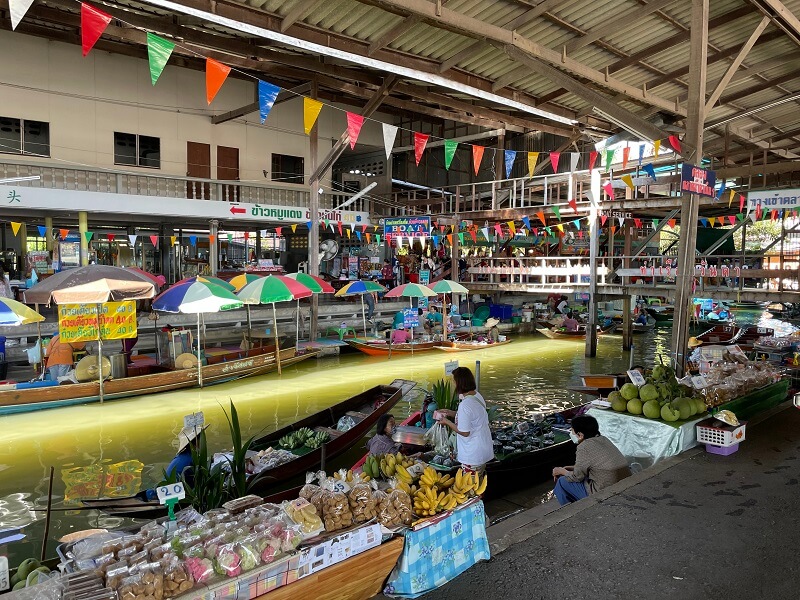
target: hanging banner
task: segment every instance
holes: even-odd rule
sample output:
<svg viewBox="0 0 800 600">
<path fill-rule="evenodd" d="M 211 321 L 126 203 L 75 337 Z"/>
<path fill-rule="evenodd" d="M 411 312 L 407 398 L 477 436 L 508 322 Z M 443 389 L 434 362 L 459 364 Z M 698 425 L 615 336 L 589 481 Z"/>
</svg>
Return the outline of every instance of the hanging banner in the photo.
<svg viewBox="0 0 800 600">
<path fill-rule="evenodd" d="M 574 173 L 577 168 L 580 156 L 580 153 L 572 152 L 570 155 L 570 173 Z"/>
<path fill-rule="evenodd" d="M 473 145 L 472 148 L 473 162 L 473 166 L 476 177 L 479 171 L 482 160 L 483 154 L 484 156 L 485 147 L 477 145 Z"/>
<path fill-rule="evenodd" d="M 309 135 L 317 120 L 322 109 L 323 105 L 321 102 L 307 97 L 303 97 L 303 108 L 304 128 L 304 132 Z"/>
<path fill-rule="evenodd" d="M 175 47 L 174 43 L 150 32 L 147 32 L 147 43 L 149 67 L 152 85 L 155 85 L 163 71 Z"/>
<path fill-rule="evenodd" d="M 793 189 L 769 190 L 761 190 L 748 192 L 747 197 L 747 212 L 749 213 L 754 210 L 756 206 L 760 205 L 765 209 L 784 209 L 795 210 L 800 207 L 800 188 L 791 188 Z M 741 209 L 741 201 L 745 200 L 741 196 L 740 201 L 740 211 Z"/>
<path fill-rule="evenodd" d="M 517 152 L 513 150 L 505 150 L 504 157 L 506 176 L 507 179 L 510 179 L 514 164 Z"/>
<path fill-rule="evenodd" d="M 681 191 L 687 194 L 695 194 L 706 197 L 716 197 L 715 190 L 716 175 L 714 171 L 703 169 L 687 163 L 682 164 Z"/>
<path fill-rule="evenodd" d="M 128 339 L 137 337 L 137 319 L 135 301 L 124 301 L 120 302 L 108 302 L 100 304 L 100 317 L 98 326 L 98 304 L 68 304 L 58 305 L 58 323 L 60 339 L 62 343 L 95 341 L 99 338 L 103 340 Z"/>
<path fill-rule="evenodd" d="M 112 18 L 110 15 L 88 4 L 81 3 L 81 29 L 82 51 L 83 57 L 87 56 L 109 24 Z"/>
<path fill-rule="evenodd" d="M 529 152 L 527 157 L 528 161 L 528 168 L 529 178 L 532 178 L 534 175 L 535 167 L 539 156 L 539 152 Z"/>
<path fill-rule="evenodd" d="M 423 217 L 388 217 L 384 218 L 384 237 L 388 240 L 399 236 L 411 238 L 415 237 L 419 238 L 431 236 L 431 217 L 425 216 Z"/>
<path fill-rule="evenodd" d="M 15 30 L 19 23 L 27 12 L 32 4 L 34 0 L 9 0 L 9 6 L 12 28 L 12 30 Z"/>
<path fill-rule="evenodd" d="M 599 154 L 597 151 L 592 151 L 590 152 L 589 163 L 589 170 L 592 171 L 595 167 L 596 162 Z"/>
<path fill-rule="evenodd" d="M 206 85 L 207 103 L 210 105 L 224 83 L 232 68 L 211 58 L 206 58 Z"/>
<path fill-rule="evenodd" d="M 347 128 L 351 151 L 354 149 L 362 127 L 364 122 L 364 117 L 354 113 L 348 112 L 346 113 L 347 123 Z"/>
<path fill-rule="evenodd" d="M 560 152 L 550 152 L 549 155 L 551 166 L 553 170 L 553 173 L 557 173 L 560 156 Z"/>
<path fill-rule="evenodd" d="M 445 158 L 445 166 L 447 170 L 449 170 L 457 148 L 458 142 L 451 140 L 445 140 L 444 144 Z"/>
<path fill-rule="evenodd" d="M 414 142 L 415 162 L 418 167 L 426 146 L 429 138 L 429 135 L 416 132 L 414 134 Z"/>
<path fill-rule="evenodd" d="M 399 129 L 395 126 L 384 123 L 383 122 L 382 129 L 385 149 L 387 161 L 390 158 L 392 149 L 395 141 L 398 130 Z"/>
<path fill-rule="evenodd" d="M 258 83 L 259 110 L 261 123 L 264 124 L 275 102 L 280 91 L 279 87 L 264 81 L 259 80 Z"/>
</svg>

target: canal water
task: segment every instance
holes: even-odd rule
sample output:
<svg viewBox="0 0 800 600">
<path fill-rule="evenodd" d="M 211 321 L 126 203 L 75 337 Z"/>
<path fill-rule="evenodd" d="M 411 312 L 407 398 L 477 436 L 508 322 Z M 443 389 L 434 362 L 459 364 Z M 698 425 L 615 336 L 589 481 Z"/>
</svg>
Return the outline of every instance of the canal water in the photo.
<svg viewBox="0 0 800 600">
<path fill-rule="evenodd" d="M 232 401 L 236 405 L 244 436 L 263 435 L 376 385 L 387 384 L 396 378 L 411 379 L 426 387 L 444 376 L 444 362 L 457 359 L 461 366 L 475 367 L 475 361 L 480 360 L 480 390 L 489 402 L 497 405 L 506 417 L 519 418 L 585 402 L 582 395 L 564 390 L 567 385 L 579 386 L 582 372 L 616 372 L 627 369 L 632 356 L 621 351 L 621 336 L 606 336 L 599 338 L 597 358 L 585 359 L 583 342 L 551 340 L 535 335 L 515 339 L 514 343 L 496 349 L 456 354 L 433 352 L 388 359 L 355 354 L 306 361 L 283 372 L 197 390 L 186 390 L 117 401 L 0 417 L 0 555 L 8 554 L 13 560 L 39 555 L 50 466 L 54 467 L 54 511 L 49 537 L 54 540 L 72 531 L 92 527 L 115 527 L 128 522 L 93 511 L 76 511 L 82 498 L 130 495 L 163 479 L 163 470 L 174 455 L 184 415 L 201 410 L 210 426 L 207 432 L 210 449 L 230 448 L 230 436 L 224 412 Z M 671 328 L 634 337 L 633 363 L 652 366 L 661 354 L 668 363 Z M 400 418 L 419 408 L 407 403 L 399 405 L 392 412 Z M 364 452 L 354 449 L 347 461 L 358 455 Z"/>
</svg>

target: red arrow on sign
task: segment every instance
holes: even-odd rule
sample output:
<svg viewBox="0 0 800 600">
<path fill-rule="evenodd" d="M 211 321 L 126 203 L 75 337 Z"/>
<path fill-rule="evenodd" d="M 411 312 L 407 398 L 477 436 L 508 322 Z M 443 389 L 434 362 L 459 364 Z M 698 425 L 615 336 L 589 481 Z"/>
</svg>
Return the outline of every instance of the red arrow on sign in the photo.
<svg viewBox="0 0 800 600">
<path fill-rule="evenodd" d="M 233 214 L 238 214 L 236 213 L 242 214 L 246 213 L 246 209 L 232 206 L 229 211 Z"/>
</svg>

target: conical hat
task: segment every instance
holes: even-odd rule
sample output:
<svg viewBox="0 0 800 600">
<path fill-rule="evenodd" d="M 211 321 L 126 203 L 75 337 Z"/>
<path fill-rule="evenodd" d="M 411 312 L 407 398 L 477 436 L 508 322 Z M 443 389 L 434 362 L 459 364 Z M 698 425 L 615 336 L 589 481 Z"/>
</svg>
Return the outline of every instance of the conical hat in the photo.
<svg viewBox="0 0 800 600">
<path fill-rule="evenodd" d="M 75 370 L 76 379 L 80 382 L 94 381 L 99 379 L 98 372 L 98 360 L 97 356 L 91 355 L 86 355 L 77 364 Z M 103 377 L 106 378 L 111 374 L 111 364 L 107 357 L 102 357 L 102 363 Z"/>
<path fill-rule="evenodd" d="M 196 368 L 198 363 L 196 355 L 191 353 L 181 353 L 175 360 L 175 369 L 187 369 Z"/>
</svg>

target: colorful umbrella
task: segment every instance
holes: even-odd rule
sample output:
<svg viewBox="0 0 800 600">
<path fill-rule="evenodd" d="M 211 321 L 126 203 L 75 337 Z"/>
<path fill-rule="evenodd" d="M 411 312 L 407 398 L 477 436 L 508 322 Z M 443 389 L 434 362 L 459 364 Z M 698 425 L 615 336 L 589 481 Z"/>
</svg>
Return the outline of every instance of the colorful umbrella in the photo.
<svg viewBox="0 0 800 600">
<path fill-rule="evenodd" d="M 361 295 L 362 319 L 365 338 L 367 334 L 366 327 L 366 323 L 364 303 L 364 295 L 370 293 L 387 291 L 385 287 L 373 281 L 356 280 L 347 284 L 336 292 L 335 296 L 340 297 L 352 295 Z"/>
<path fill-rule="evenodd" d="M 443 309 L 443 315 L 444 329 L 443 333 L 447 334 L 447 326 L 450 320 L 446 302 L 446 294 L 450 293 L 454 295 L 457 293 L 467 294 L 469 293 L 468 289 L 456 281 L 444 279 L 436 282 L 430 286 L 432 290 L 439 294 L 444 294 L 445 302 Z M 471 319 L 470 321 L 470 333 L 471 331 Z"/>
<path fill-rule="evenodd" d="M 198 277 L 196 281 L 186 281 L 174 285 L 153 300 L 152 308 L 157 311 L 174 313 L 197 314 L 197 349 L 198 371 L 198 384 L 202 388 L 202 366 L 200 352 L 200 313 L 211 313 L 241 308 L 244 304 L 227 289 Z"/>
<path fill-rule="evenodd" d="M 205 283 L 211 283 L 220 286 L 227 290 L 232 292 L 236 290 L 235 286 L 227 281 L 221 279 L 216 277 L 210 276 L 197 276 L 195 277 L 185 278 L 177 282 L 177 284 L 189 283 L 198 281 Z"/>
<path fill-rule="evenodd" d="M 275 303 L 310 297 L 313 293 L 311 289 L 291 278 L 284 276 L 270 275 L 248 284 L 237 293 L 238 298 L 246 305 L 256 304 L 272 304 L 273 314 L 274 335 L 276 350 L 276 360 L 278 373 L 281 374 L 280 350 L 277 327 L 277 320 Z"/>
<path fill-rule="evenodd" d="M 313 294 L 320 294 L 335 293 L 334 289 L 330 284 L 320 277 L 304 273 L 293 273 L 286 276 L 295 280 L 312 290 Z M 296 335 L 296 349 L 299 338 L 299 323 L 300 319 L 299 298 L 297 304 Z"/>
<path fill-rule="evenodd" d="M 9 298 L 0 297 L 0 326 L 16 326 L 44 321 L 45 317 L 24 304 Z"/>
<path fill-rule="evenodd" d="M 386 293 L 385 297 L 390 298 L 399 297 L 418 298 L 433 297 L 437 296 L 437 292 L 426 286 L 421 284 L 409 283 L 395 287 Z"/>
<path fill-rule="evenodd" d="M 263 277 L 264 276 L 249 273 L 246 273 L 235 276 L 227 282 L 234 287 L 233 291 L 238 292 L 246 285 Z"/>
<path fill-rule="evenodd" d="M 138 267 L 134 266 L 130 266 L 122 268 L 133 271 L 145 277 L 150 280 L 155 284 L 157 289 L 158 289 L 166 283 L 166 278 L 162 275 L 156 275 Z"/>
</svg>

